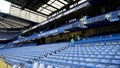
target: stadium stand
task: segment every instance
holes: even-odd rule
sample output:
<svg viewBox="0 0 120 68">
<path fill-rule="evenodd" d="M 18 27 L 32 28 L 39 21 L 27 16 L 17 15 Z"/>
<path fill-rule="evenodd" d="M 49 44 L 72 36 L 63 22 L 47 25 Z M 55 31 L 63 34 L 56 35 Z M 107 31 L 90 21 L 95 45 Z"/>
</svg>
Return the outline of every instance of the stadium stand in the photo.
<svg viewBox="0 0 120 68">
<path fill-rule="evenodd" d="M 120 68 L 120 22 L 120 8 L 119 10 L 120 2 L 117 0 L 40 0 L 7 0 L 5 1 L 11 2 L 14 7 L 17 5 L 16 9 L 17 8 L 22 8 L 19 10 L 26 10 L 31 12 L 34 13 L 34 12 L 39 13 L 47 18 L 47 20 L 43 21 L 38 24 L 38 23 L 23 19 L 18 17 L 3 13 L 0 12 L 0 64 L 0 68 Z"/>
<path fill-rule="evenodd" d="M 57 52 L 59 52 L 59 51 L 64 49 L 68 47 L 69 43 L 65 42 L 67 43 L 59 43 L 60 44 L 58 45 L 58 43 L 55 44 L 51 44 L 36 46 L 31 46 L 18 48 L 8 49 L 9 50 L 5 49 L 0 51 L 1 52 L 0 55 L 6 57 L 5 60 L 12 65 L 16 64 L 20 64 L 21 62 L 24 63 L 28 63 L 26 62 L 31 63 L 32 63 L 37 60 L 50 54 Z M 47 48 L 46 50 L 46 47 L 49 47 L 49 49 Z M 59 45 L 61 45 L 60 47 Z M 39 50 L 40 49 L 42 50 Z"/>
<path fill-rule="evenodd" d="M 20 63 L 25 64 L 26 67 L 27 65 L 27 68 L 32 68 L 33 67 L 33 63 L 37 63 L 36 62 L 40 64 L 40 68 L 50 68 L 48 67 L 57 68 L 81 68 L 79 67 L 88 68 L 119 68 L 120 66 L 120 57 L 119 53 L 120 49 L 120 43 L 119 39 L 120 35 L 119 34 L 115 35 L 117 34 L 113 35 L 112 36 L 112 37 L 105 38 L 102 36 L 104 38 L 99 39 L 97 38 L 99 37 L 95 37 L 92 39 L 91 40 L 88 38 L 90 40 L 85 39 L 84 41 L 78 41 L 73 45 L 72 45 L 69 43 L 63 43 L 49 44 L 37 46 L 32 46 L 17 48 L 8 49 L 2 50 L 0 51 L 0 55 L 5 57 L 5 60 L 13 65 L 20 65 Z M 47 50 L 46 48 L 47 46 Z M 46 67 L 43 67 L 44 66 Z"/>
<path fill-rule="evenodd" d="M 81 20 L 81 19 L 78 21 L 77 21 L 74 23 L 61 27 L 59 27 L 59 28 L 48 31 L 45 32 L 41 34 L 41 33 L 37 35 L 33 35 L 25 38 L 23 38 L 12 42 L 15 43 L 19 43 L 27 41 L 34 39 L 43 37 L 52 35 L 58 33 L 56 34 L 61 33 L 62 33 L 66 31 L 68 29 L 79 27 L 80 28 L 86 28 L 90 27 L 88 28 L 93 27 L 97 27 L 99 24 L 99 26 L 102 25 L 109 24 L 113 23 L 117 21 L 120 21 L 120 18 L 118 16 L 119 11 L 120 10 L 116 11 L 105 14 L 95 17 L 84 20 Z"/>
</svg>

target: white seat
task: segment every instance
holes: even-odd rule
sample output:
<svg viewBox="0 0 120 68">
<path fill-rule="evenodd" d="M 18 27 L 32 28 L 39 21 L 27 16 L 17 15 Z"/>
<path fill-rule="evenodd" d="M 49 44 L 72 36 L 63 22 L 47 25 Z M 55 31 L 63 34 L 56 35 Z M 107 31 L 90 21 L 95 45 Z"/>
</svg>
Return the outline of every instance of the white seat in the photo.
<svg viewBox="0 0 120 68">
<path fill-rule="evenodd" d="M 39 65 L 36 61 L 33 66 L 33 68 L 38 68 Z"/>
<path fill-rule="evenodd" d="M 44 64 L 40 64 L 39 67 L 40 68 L 45 68 L 45 65 Z"/>
<path fill-rule="evenodd" d="M 47 68 L 53 68 L 53 66 L 49 65 L 48 64 Z"/>
<path fill-rule="evenodd" d="M 11 68 L 18 68 L 18 65 L 13 65 L 13 67 Z"/>
</svg>

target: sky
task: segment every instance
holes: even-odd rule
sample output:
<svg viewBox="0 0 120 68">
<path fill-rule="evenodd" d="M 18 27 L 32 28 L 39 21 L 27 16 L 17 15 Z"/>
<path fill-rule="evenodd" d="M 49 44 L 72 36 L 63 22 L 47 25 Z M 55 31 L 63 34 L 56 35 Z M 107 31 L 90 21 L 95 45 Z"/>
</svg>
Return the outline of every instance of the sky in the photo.
<svg viewBox="0 0 120 68">
<path fill-rule="evenodd" d="M 10 3 L 4 0 L 0 0 L 0 12 L 9 13 L 10 5 Z"/>
</svg>

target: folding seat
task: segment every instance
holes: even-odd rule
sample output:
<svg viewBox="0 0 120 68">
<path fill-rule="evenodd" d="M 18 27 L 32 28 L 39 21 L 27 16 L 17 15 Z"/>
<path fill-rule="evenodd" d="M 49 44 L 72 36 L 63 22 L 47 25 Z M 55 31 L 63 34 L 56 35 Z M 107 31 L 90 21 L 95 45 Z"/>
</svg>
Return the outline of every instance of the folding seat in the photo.
<svg viewBox="0 0 120 68">
<path fill-rule="evenodd" d="M 67 58 L 70 60 L 71 60 L 74 58 L 72 57 Z"/>
<path fill-rule="evenodd" d="M 73 61 L 72 60 L 68 60 L 67 63 L 73 63 Z"/>
<path fill-rule="evenodd" d="M 20 64 L 21 62 L 22 61 L 15 59 L 11 58 L 7 58 L 4 60 L 12 64 Z"/>
<path fill-rule="evenodd" d="M 77 64 L 77 65 L 81 62 L 77 61 L 73 61 L 73 64 Z"/>
<path fill-rule="evenodd" d="M 84 59 L 86 58 L 80 58 L 77 60 L 82 61 L 86 60 Z"/>
<path fill-rule="evenodd" d="M 101 59 L 100 62 L 103 63 L 110 63 L 111 59 Z"/>
<path fill-rule="evenodd" d="M 86 58 L 85 61 L 88 62 L 92 62 L 93 59 L 91 58 Z"/>
<path fill-rule="evenodd" d="M 96 63 L 87 63 L 87 68 L 96 68 Z"/>
<path fill-rule="evenodd" d="M 68 57 L 64 57 L 64 59 L 68 59 Z"/>
<path fill-rule="evenodd" d="M 57 67 L 61 68 L 65 68 L 65 64 L 62 64 Z"/>
<path fill-rule="evenodd" d="M 120 59 L 120 55 L 117 56 L 117 55 L 113 58 L 116 59 Z"/>
<path fill-rule="evenodd" d="M 33 68 L 38 68 L 39 65 L 36 61 L 33 66 Z"/>
<path fill-rule="evenodd" d="M 101 53 L 97 51 L 95 52 L 94 53 L 94 54 L 99 55 Z"/>
<path fill-rule="evenodd" d="M 117 48 L 120 48 L 120 45 L 116 45 Z M 119 42 L 120 44 L 120 41 Z"/>
<path fill-rule="evenodd" d="M 112 52 L 117 52 L 118 50 L 117 49 L 113 49 Z"/>
<path fill-rule="evenodd" d="M 96 67 L 99 68 L 106 68 L 107 65 L 103 64 L 97 64 Z"/>
<path fill-rule="evenodd" d="M 94 58 L 98 56 L 96 55 L 90 55 L 90 57 Z"/>
<path fill-rule="evenodd" d="M 40 64 L 39 67 L 40 68 L 46 68 L 44 64 Z"/>
<path fill-rule="evenodd" d="M 106 55 L 104 58 L 112 59 L 114 56 L 112 55 Z"/>
<path fill-rule="evenodd" d="M 110 52 L 107 54 L 114 55 L 117 53 L 115 52 Z"/>
<path fill-rule="evenodd" d="M 101 59 L 98 59 L 96 58 L 92 60 L 92 62 L 96 62 L 99 63 Z"/>
<path fill-rule="evenodd" d="M 83 54 L 79 54 L 79 57 L 83 57 L 84 55 Z"/>
<path fill-rule="evenodd" d="M 13 65 L 13 67 L 11 68 L 18 68 L 18 65 Z"/>
<path fill-rule="evenodd" d="M 80 58 L 77 56 L 72 58 L 74 59 L 72 60 L 78 60 Z"/>
<path fill-rule="evenodd" d="M 90 55 L 94 53 L 94 52 L 89 51 L 88 54 Z"/>
<path fill-rule="evenodd" d="M 120 60 L 114 60 L 114 59 L 110 62 L 113 64 L 119 64 L 120 66 Z"/>
<path fill-rule="evenodd" d="M 117 55 L 120 55 L 120 51 L 119 52 L 118 50 Z"/>
<path fill-rule="evenodd" d="M 91 55 L 84 55 L 84 57 L 89 57 Z"/>
<path fill-rule="evenodd" d="M 68 61 L 64 60 L 62 60 L 60 61 L 66 63 Z"/>
<path fill-rule="evenodd" d="M 47 68 L 53 68 L 53 66 L 49 65 L 48 64 Z"/>
<path fill-rule="evenodd" d="M 51 61 L 58 62 L 56 61 L 61 61 L 61 59 L 53 58 L 55 59 L 51 59 Z M 49 61 L 49 60 L 48 59 L 48 61 Z"/>
<path fill-rule="evenodd" d="M 120 68 L 120 66 L 118 65 L 107 65 L 107 68 Z"/>
<path fill-rule="evenodd" d="M 96 59 L 97 58 L 104 58 L 104 55 L 97 55 Z"/>
<path fill-rule="evenodd" d="M 87 66 L 87 62 L 80 62 L 79 65 L 83 66 Z"/>
<path fill-rule="evenodd" d="M 88 54 L 88 52 L 84 51 L 83 54 Z"/>
<path fill-rule="evenodd" d="M 61 68 L 59 67 L 54 67 L 57 68 Z"/>
</svg>

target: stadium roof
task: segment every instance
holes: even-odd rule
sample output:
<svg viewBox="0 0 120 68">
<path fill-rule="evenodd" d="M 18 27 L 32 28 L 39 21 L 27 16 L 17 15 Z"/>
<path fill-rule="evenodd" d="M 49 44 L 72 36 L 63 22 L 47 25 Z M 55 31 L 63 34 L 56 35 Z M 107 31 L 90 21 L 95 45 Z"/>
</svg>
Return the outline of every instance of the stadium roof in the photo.
<svg viewBox="0 0 120 68">
<path fill-rule="evenodd" d="M 8 1 L 16 5 L 20 6 L 22 10 L 25 9 L 27 9 L 37 12 L 46 16 L 50 16 L 55 13 L 62 10 L 63 11 L 68 9 L 70 5 L 71 5 L 81 0 L 5 0 Z"/>
<path fill-rule="evenodd" d="M 24 19 L 14 16 L 10 15 L 9 14 L 0 12 L 0 29 L 12 29 L 10 28 L 15 29 L 21 28 L 20 29 L 25 27 L 26 29 L 26 27 L 29 28 L 31 26 L 33 26 L 39 23 L 34 22 Z"/>
</svg>

